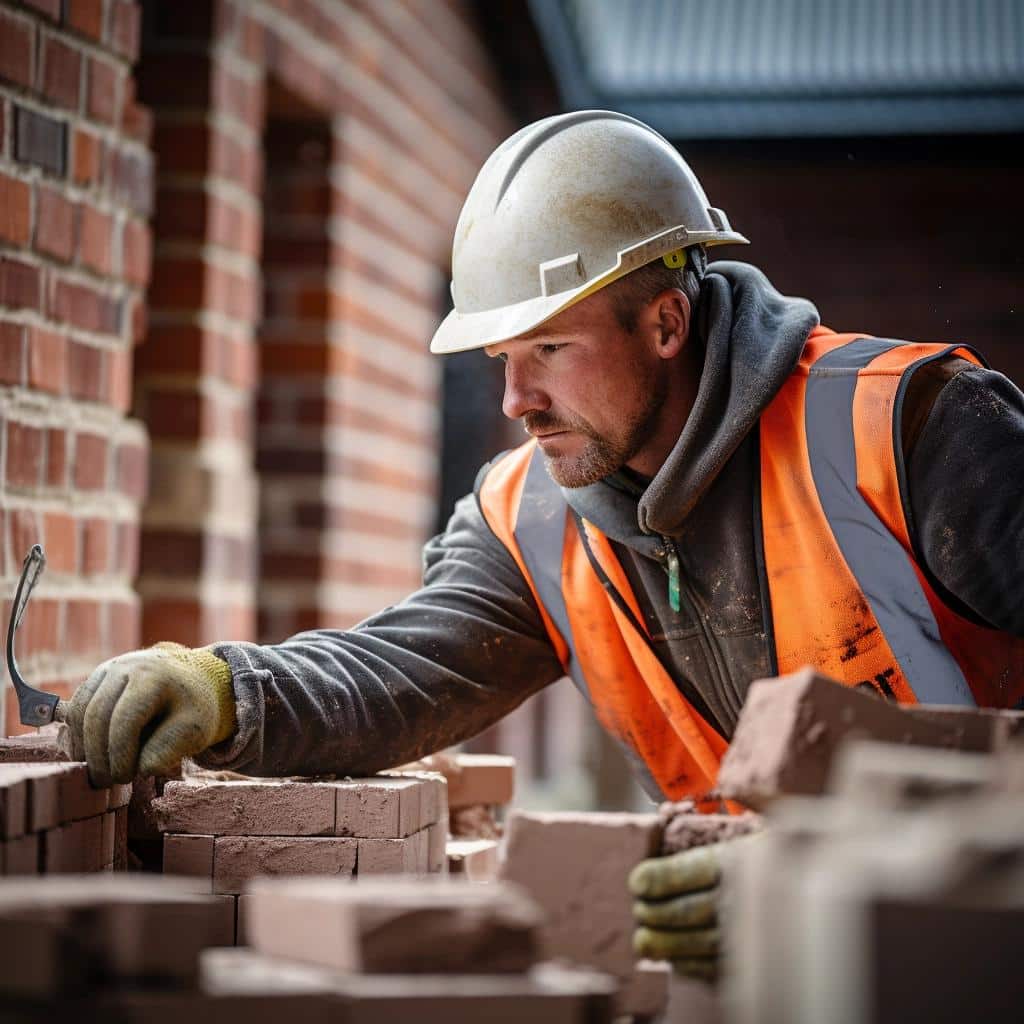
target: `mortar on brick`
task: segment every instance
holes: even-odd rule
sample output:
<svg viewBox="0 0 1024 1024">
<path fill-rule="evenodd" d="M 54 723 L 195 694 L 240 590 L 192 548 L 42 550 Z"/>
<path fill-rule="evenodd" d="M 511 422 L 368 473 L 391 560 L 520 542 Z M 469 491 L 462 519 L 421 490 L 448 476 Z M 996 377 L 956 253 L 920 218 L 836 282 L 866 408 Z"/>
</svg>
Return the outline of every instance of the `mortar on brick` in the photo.
<svg viewBox="0 0 1024 1024">
<path fill-rule="evenodd" d="M 168 782 L 154 805 L 160 830 L 167 832 L 244 836 L 312 836 L 333 834 L 335 829 L 335 791 L 331 785 L 308 782 L 277 782 L 261 781 L 196 781 Z"/>
<path fill-rule="evenodd" d="M 761 817 L 751 812 L 736 815 L 699 813 L 692 801 L 665 802 L 657 810 L 663 826 L 662 853 L 670 854 L 701 846 L 722 842 L 760 830 L 764 826 Z"/>
</svg>

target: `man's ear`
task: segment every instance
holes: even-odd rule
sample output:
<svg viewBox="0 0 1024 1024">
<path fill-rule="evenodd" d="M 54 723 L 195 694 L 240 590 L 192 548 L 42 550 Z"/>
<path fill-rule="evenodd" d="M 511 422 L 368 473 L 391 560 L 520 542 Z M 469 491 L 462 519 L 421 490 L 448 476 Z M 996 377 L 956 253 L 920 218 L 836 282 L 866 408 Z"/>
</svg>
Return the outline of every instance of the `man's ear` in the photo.
<svg viewBox="0 0 1024 1024">
<path fill-rule="evenodd" d="M 658 356 L 663 359 L 673 359 L 683 350 L 689 335 L 691 316 L 691 306 L 688 298 L 682 290 L 673 288 L 667 289 L 652 299 L 651 304 L 656 322 L 656 344 Z"/>
</svg>

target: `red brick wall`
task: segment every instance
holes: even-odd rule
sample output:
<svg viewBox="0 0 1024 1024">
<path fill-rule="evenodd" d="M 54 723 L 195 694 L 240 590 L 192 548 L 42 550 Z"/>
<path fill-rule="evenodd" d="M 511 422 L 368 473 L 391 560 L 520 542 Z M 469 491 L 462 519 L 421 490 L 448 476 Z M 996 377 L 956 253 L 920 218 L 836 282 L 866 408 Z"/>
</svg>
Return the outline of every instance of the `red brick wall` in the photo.
<svg viewBox="0 0 1024 1024">
<path fill-rule="evenodd" d="M 419 581 L 421 544 L 432 528 L 436 511 L 439 365 L 426 351 L 446 282 L 452 231 L 462 199 L 479 165 L 511 125 L 503 112 L 482 46 L 458 5 L 436 0 L 385 3 L 302 0 L 218 1 L 156 6 L 145 24 L 139 93 L 154 110 L 158 166 L 155 261 L 147 339 L 139 354 L 137 405 L 152 437 L 152 492 L 144 514 L 140 590 L 144 598 L 143 639 L 206 643 L 223 637 L 277 639 L 310 625 L 349 625 L 407 593 Z"/>
<path fill-rule="evenodd" d="M 146 486 L 146 437 L 141 424 L 128 417 L 133 349 L 144 324 L 143 292 L 149 276 L 151 177 L 148 113 L 136 103 L 130 70 L 138 48 L 139 7 L 129 0 L 36 0 L 18 4 L 0 0 L 0 459 L 0 574 L 4 585 L 3 628 L 23 558 L 32 542 L 44 543 L 49 566 L 18 637 L 19 665 L 28 680 L 66 695 L 101 659 L 139 644 L 139 600 L 131 585 L 136 572 L 139 508 Z M 16 707 L 5 672 L 0 732 L 19 732 Z"/>
</svg>

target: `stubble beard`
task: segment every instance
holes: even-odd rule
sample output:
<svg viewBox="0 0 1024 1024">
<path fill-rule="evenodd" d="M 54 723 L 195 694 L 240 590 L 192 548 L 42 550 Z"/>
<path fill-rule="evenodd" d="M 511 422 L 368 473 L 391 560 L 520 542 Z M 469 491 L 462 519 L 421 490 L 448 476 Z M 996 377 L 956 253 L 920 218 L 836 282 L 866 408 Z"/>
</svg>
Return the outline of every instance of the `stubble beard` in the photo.
<svg viewBox="0 0 1024 1024">
<path fill-rule="evenodd" d="M 600 434 L 584 419 L 561 420 L 543 413 L 526 414 L 524 425 L 531 434 L 537 430 L 569 430 L 586 438 L 582 452 L 574 456 L 545 456 L 546 470 L 559 486 L 572 489 L 588 486 L 619 470 L 635 456 L 653 435 L 666 399 L 668 386 L 664 376 L 652 374 L 643 389 L 644 401 L 627 423 L 618 437 L 607 437 Z"/>
</svg>

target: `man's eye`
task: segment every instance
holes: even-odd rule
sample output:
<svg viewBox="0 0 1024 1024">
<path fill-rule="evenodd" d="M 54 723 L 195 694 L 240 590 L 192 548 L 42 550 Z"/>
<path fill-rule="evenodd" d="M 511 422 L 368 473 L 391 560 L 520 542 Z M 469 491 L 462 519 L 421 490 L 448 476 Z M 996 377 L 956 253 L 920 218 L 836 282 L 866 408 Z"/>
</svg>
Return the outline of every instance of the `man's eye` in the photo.
<svg viewBox="0 0 1024 1024">
<path fill-rule="evenodd" d="M 555 353 L 565 347 L 564 344 L 545 344 L 538 347 L 542 354 L 547 355 Z"/>
</svg>

